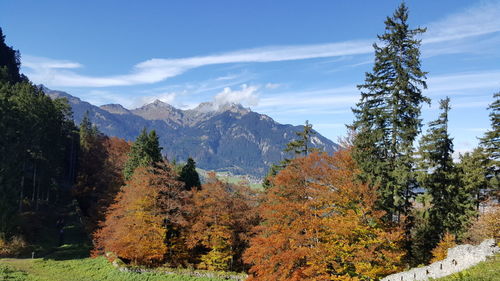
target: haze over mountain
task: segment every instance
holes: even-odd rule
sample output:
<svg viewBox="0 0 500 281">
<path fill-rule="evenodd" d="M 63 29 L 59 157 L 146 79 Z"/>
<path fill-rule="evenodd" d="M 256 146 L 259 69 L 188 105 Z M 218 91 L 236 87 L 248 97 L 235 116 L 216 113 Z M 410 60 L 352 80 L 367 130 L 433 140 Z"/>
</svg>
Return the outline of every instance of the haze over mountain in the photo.
<svg viewBox="0 0 500 281">
<path fill-rule="evenodd" d="M 163 152 L 169 160 L 184 161 L 189 157 L 193 157 L 199 167 L 207 170 L 228 171 L 237 174 L 246 174 L 261 177 L 267 172 L 269 166 L 280 161 L 287 156 L 283 151 L 285 145 L 296 137 L 295 133 L 302 130 L 304 126 L 298 126 L 279 124 L 267 115 L 257 113 L 238 104 L 230 104 L 218 105 L 208 102 L 202 103 L 194 109 L 182 110 L 158 100 L 135 109 L 130 110 L 118 104 L 109 104 L 98 107 L 62 91 L 56 91 L 43 87 L 44 91 L 52 98 L 66 97 L 72 107 L 75 123 L 79 124 L 87 111 L 92 122 L 105 134 L 109 136 L 115 136 L 129 140 L 134 140 L 143 128 L 154 129 L 159 136 Z M 323 149 L 330 154 L 338 148 L 337 144 L 317 133 L 311 140 L 310 146 Z"/>
</svg>

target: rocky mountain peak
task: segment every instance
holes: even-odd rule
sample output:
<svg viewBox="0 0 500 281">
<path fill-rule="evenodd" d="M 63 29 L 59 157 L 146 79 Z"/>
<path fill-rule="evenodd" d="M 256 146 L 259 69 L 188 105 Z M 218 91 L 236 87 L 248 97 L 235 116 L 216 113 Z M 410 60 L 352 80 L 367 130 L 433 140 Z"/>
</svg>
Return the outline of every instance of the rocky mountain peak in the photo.
<svg viewBox="0 0 500 281">
<path fill-rule="evenodd" d="M 100 106 L 101 109 L 105 110 L 110 113 L 117 114 L 130 114 L 130 111 L 119 104 L 108 104 Z"/>
<path fill-rule="evenodd" d="M 130 111 L 134 114 L 140 116 L 148 120 L 167 120 L 165 119 L 177 120 L 181 118 L 183 114 L 182 111 L 176 108 L 169 104 L 157 99 L 151 103 L 143 105 L 143 106 Z"/>
<path fill-rule="evenodd" d="M 229 111 L 237 113 L 244 114 L 251 112 L 252 111 L 248 108 L 243 107 L 241 104 L 233 103 L 228 103 L 220 105 L 212 102 L 204 102 L 199 104 L 196 108 L 192 109 L 192 111 L 199 113 L 217 113 Z"/>
<path fill-rule="evenodd" d="M 133 141 L 140 133 L 143 128 L 154 129 L 158 134 L 163 151 L 167 158 L 181 162 L 191 156 L 195 160 L 200 168 L 237 174 L 248 174 L 260 177 L 266 174 L 270 165 L 278 162 L 287 156 L 283 153 L 283 148 L 296 137 L 296 132 L 302 131 L 302 127 L 276 123 L 271 117 L 253 111 L 238 104 L 230 103 L 215 106 L 214 103 L 203 103 L 194 109 L 186 110 L 180 110 L 164 102 L 158 100 L 133 110 L 128 110 L 117 104 L 109 104 L 98 107 L 63 92 L 50 90 L 45 88 L 46 93 L 53 98 L 66 97 L 72 107 L 75 123 L 79 124 L 85 114 L 89 111 L 89 119 L 106 135 L 119 137 Z M 330 153 L 336 150 L 338 146 L 318 133 L 311 140 L 311 147 L 320 148 Z"/>
</svg>

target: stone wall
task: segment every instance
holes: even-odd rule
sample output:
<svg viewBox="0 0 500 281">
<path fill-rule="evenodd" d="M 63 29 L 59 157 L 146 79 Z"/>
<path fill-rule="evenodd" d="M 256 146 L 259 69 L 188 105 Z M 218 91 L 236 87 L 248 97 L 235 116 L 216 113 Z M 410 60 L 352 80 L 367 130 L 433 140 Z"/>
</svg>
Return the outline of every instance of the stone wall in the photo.
<svg viewBox="0 0 500 281">
<path fill-rule="evenodd" d="M 486 260 L 486 258 L 494 255 L 500 251 L 500 248 L 496 246 L 494 239 L 489 239 L 484 241 L 479 245 L 475 246 L 471 245 L 460 245 L 448 250 L 447 258 L 441 261 L 436 262 L 424 267 L 414 268 L 407 271 L 390 275 L 382 279 L 382 281 L 404 281 L 427 280 L 430 278 L 438 278 L 462 271 L 477 264 L 478 263 Z"/>
</svg>

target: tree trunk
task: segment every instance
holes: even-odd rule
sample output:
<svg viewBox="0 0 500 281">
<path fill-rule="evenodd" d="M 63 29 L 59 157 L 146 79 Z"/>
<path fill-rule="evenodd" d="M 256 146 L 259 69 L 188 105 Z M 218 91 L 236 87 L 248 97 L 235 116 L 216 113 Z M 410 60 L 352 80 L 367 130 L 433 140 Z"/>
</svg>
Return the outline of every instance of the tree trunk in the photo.
<svg viewBox="0 0 500 281">
<path fill-rule="evenodd" d="M 20 189 L 19 209 L 19 213 L 23 212 L 22 211 L 22 207 L 24 194 L 24 190 L 25 172 L 25 162 L 23 159 L 23 164 L 21 180 Z"/>
<path fill-rule="evenodd" d="M 34 202 L 35 200 L 36 184 L 36 175 L 37 171 L 36 160 L 34 162 L 33 180 L 33 189 L 31 201 Z"/>
</svg>

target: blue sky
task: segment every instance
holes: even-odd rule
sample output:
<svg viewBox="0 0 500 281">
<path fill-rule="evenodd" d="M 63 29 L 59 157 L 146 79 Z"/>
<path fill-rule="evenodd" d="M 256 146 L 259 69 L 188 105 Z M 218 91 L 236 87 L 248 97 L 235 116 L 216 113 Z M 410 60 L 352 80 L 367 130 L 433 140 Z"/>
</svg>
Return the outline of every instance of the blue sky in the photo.
<svg viewBox="0 0 500 281">
<path fill-rule="evenodd" d="M 8 43 L 21 51 L 24 72 L 34 83 L 42 83 L 53 89 L 62 90 L 94 104 L 119 103 L 131 109 L 158 98 L 180 108 L 191 108 L 204 101 L 212 101 L 216 103 L 239 102 L 282 123 L 301 124 L 308 119 L 319 132 L 335 141 L 346 132 L 344 125 L 352 121 L 351 107 L 359 100 L 357 85 L 363 82 L 365 72 L 371 70 L 373 59 L 372 45 L 383 31 L 385 17 L 391 14 L 401 1 L 200 1 L 48 1 L 0 1 L 0 23 Z M 500 1 L 443 0 L 439 1 L 406 1 L 410 9 L 410 25 L 429 28 L 422 38 L 423 70 L 428 71 L 428 89 L 424 93 L 432 99 L 432 105 L 423 107 L 424 123 L 431 121 L 438 117 L 438 100 L 446 96 L 451 97 L 450 130 L 457 151 L 471 150 L 477 143 L 477 137 L 490 127 L 487 108 L 493 93 L 500 90 Z"/>
</svg>

